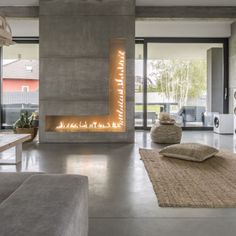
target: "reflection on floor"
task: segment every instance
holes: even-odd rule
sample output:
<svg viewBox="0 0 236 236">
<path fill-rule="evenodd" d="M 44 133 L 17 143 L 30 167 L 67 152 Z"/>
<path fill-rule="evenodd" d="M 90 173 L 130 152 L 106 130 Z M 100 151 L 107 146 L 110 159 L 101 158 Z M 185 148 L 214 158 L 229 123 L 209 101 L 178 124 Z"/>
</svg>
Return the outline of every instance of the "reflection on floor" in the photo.
<svg viewBox="0 0 236 236">
<path fill-rule="evenodd" d="M 151 143 L 150 137 L 148 132 L 140 131 L 136 133 L 136 140 L 134 144 L 38 144 L 37 142 L 24 145 L 24 153 L 22 165 L 14 166 L 0 166 L 0 171 L 43 171 L 51 173 L 62 173 L 88 175 L 89 179 L 89 203 L 90 227 L 89 236 L 190 236 L 214 236 L 231 236 L 235 235 L 236 229 L 236 209 L 217 209 L 161 208 L 159 207 L 148 176 L 138 153 L 139 147 L 152 148 L 160 148 L 163 146 Z M 236 152 L 236 150 L 232 135 L 217 135 L 212 132 L 194 131 L 183 131 L 183 142 L 196 142 L 208 144 L 216 147 Z"/>
</svg>

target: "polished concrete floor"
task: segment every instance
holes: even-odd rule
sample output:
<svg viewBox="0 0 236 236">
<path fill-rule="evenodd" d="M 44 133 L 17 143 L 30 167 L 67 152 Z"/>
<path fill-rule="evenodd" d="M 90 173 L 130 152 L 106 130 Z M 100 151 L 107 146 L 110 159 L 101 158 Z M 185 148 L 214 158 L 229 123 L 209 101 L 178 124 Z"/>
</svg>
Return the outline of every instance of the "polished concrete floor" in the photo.
<svg viewBox="0 0 236 236">
<path fill-rule="evenodd" d="M 89 179 L 89 213 L 90 219 L 89 236 L 236 236 L 236 209 L 201 209 L 179 208 L 159 208 L 152 186 L 138 152 L 140 147 L 149 148 L 158 148 L 162 147 L 152 143 L 148 132 L 137 131 L 136 134 L 136 139 L 134 144 L 38 144 L 37 142 L 24 145 L 23 162 L 16 166 L 0 166 L 0 171 L 42 171 L 50 173 L 62 173 L 88 175 Z M 184 131 L 182 141 L 187 142 L 198 142 L 208 144 L 220 148 L 236 152 L 236 150 L 232 135 L 217 135 L 212 132 L 194 131 Z"/>
</svg>

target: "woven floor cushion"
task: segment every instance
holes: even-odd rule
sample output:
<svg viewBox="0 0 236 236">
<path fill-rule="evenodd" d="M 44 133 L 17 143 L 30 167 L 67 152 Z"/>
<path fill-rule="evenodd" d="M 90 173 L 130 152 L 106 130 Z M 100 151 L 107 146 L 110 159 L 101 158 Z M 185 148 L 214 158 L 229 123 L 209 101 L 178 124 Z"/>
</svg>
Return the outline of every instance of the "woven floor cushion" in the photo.
<svg viewBox="0 0 236 236">
<path fill-rule="evenodd" d="M 182 135 L 182 128 L 176 125 L 164 125 L 157 123 L 152 127 L 150 135 L 153 142 L 163 144 L 175 144 L 180 143 Z"/>
</svg>

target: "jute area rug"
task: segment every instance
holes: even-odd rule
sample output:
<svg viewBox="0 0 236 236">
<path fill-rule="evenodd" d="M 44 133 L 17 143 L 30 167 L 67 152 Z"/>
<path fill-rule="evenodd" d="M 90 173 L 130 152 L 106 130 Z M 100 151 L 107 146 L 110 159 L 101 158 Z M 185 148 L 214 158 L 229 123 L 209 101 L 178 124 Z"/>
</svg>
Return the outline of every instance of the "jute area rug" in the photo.
<svg viewBox="0 0 236 236">
<path fill-rule="evenodd" d="M 164 157 L 159 154 L 158 150 L 140 149 L 140 154 L 151 181 L 158 200 L 159 207 L 180 207 L 203 208 L 231 208 L 236 207 L 236 155 L 225 151 L 221 151 L 214 157 L 207 160 L 202 163 L 193 162 Z"/>
</svg>

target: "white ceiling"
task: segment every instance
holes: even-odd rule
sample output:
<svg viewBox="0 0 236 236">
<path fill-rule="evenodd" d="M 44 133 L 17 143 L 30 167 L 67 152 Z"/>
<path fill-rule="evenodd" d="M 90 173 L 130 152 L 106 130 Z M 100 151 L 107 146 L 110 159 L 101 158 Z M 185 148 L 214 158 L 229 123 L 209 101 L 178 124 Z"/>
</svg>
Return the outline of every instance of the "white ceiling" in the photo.
<svg viewBox="0 0 236 236">
<path fill-rule="evenodd" d="M 192 6 L 236 6 L 236 0 L 136 0 L 136 5 L 143 6 Z M 39 0 L 0 0 L 0 6 L 37 6 L 39 2 Z"/>
<path fill-rule="evenodd" d="M 214 37 L 219 38 L 224 37 L 231 37 L 231 25 L 232 21 L 220 20 L 216 20 L 212 21 L 208 20 L 201 21 L 195 20 L 168 20 L 164 21 L 150 20 L 142 21 L 144 20 L 136 20 L 136 37 Z"/>
</svg>

